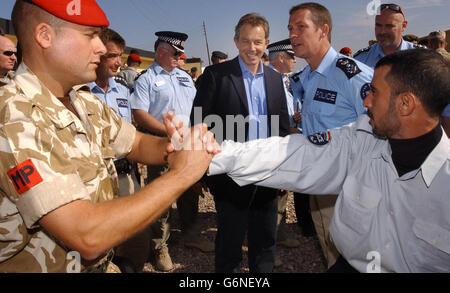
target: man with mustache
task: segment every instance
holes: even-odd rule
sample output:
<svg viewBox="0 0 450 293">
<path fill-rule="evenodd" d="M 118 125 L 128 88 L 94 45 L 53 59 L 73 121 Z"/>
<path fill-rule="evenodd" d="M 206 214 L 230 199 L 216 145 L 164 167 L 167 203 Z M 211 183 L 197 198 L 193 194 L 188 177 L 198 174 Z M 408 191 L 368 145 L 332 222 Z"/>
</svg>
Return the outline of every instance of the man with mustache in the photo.
<svg viewBox="0 0 450 293">
<path fill-rule="evenodd" d="M 364 49 L 359 50 L 354 56 L 355 59 L 373 68 L 374 68 L 377 62 L 383 57 L 399 50 L 406 50 L 420 47 L 410 42 L 403 40 L 402 34 L 406 29 L 408 22 L 405 17 L 403 8 L 396 4 L 382 4 L 380 7 L 380 12 L 375 19 L 375 32 L 377 43 Z"/>
</svg>

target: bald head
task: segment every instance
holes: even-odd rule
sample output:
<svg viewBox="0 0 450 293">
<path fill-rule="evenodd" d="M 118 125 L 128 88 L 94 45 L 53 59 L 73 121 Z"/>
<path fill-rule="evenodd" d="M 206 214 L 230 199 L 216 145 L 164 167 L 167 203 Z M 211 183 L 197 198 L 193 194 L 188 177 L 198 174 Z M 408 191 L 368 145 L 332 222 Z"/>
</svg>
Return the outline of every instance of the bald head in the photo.
<svg viewBox="0 0 450 293">
<path fill-rule="evenodd" d="M 405 30 L 407 26 L 407 22 L 403 14 L 398 12 L 393 11 L 389 9 L 383 9 L 380 14 L 376 16 L 375 23 L 375 32 L 376 38 L 381 47 L 386 55 L 395 51 L 396 51 L 401 44 L 402 40 L 402 35 Z"/>
<path fill-rule="evenodd" d="M 17 56 L 16 58 L 17 50 L 15 44 L 9 39 L 3 36 L 0 36 L 0 77 L 4 77 L 8 72 L 9 71 L 13 69 L 16 61 L 17 61 Z"/>
</svg>

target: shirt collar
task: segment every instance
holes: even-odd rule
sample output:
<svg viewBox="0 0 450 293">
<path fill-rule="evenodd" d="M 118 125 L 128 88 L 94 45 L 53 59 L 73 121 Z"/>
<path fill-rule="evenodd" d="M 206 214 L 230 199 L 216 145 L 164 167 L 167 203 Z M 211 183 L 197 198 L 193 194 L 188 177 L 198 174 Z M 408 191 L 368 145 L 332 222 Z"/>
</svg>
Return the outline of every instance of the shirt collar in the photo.
<svg viewBox="0 0 450 293">
<path fill-rule="evenodd" d="M 110 77 L 109 79 L 108 77 L 108 88 L 107 92 L 112 91 L 118 92 L 117 84 L 114 79 L 115 78 Z M 92 82 L 87 84 L 90 88 L 92 92 L 99 92 L 104 93 L 104 90 L 97 85 L 96 82 Z"/>
<path fill-rule="evenodd" d="M 244 63 L 240 56 L 238 56 L 238 59 L 241 70 L 244 76 L 245 74 L 245 76 L 249 75 L 253 76 L 253 74 Z M 262 60 L 261 62 L 260 60 L 259 71 L 256 75 L 259 75 L 264 73 L 263 66 Z"/>
<path fill-rule="evenodd" d="M 384 57 L 385 55 L 381 47 L 378 42 L 373 46 L 376 46 L 376 52 L 379 57 Z M 407 50 L 408 48 L 408 46 L 407 42 L 402 39 L 401 44 L 397 51 Z"/>
<path fill-rule="evenodd" d="M 175 69 L 171 71 L 173 72 L 171 73 L 168 72 L 163 68 L 155 61 L 153 65 L 152 65 L 156 74 L 160 75 L 161 74 L 173 75 L 174 74 L 179 74 L 177 70 L 177 68 L 173 68 Z"/>
<path fill-rule="evenodd" d="M 322 60 L 322 61 L 316 71 L 317 72 L 325 76 L 327 76 L 333 66 L 335 66 L 335 61 L 338 54 L 334 49 L 335 48 L 331 47 L 330 48 L 327 53 Z"/>
<path fill-rule="evenodd" d="M 450 159 L 450 139 L 446 135 L 443 129 L 443 134 L 441 140 L 434 150 L 430 154 L 421 167 L 422 171 L 422 175 L 426 184 L 429 187 L 444 163 Z"/>
</svg>

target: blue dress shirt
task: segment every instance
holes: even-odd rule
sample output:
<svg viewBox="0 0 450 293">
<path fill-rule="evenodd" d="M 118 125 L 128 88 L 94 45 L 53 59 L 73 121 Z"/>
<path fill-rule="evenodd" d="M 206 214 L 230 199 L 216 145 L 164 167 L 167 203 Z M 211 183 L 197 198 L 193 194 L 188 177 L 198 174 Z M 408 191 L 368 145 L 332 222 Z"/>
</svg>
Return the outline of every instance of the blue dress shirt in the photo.
<svg viewBox="0 0 450 293">
<path fill-rule="evenodd" d="M 370 67 L 375 68 L 376 65 L 379 60 L 385 56 L 385 55 L 379 43 L 375 43 L 375 44 L 365 49 L 363 49 L 359 51 L 354 55 L 354 59 L 355 59 L 369 66 Z M 399 51 L 413 49 L 419 47 L 412 43 L 407 41 L 402 40 L 402 42 L 398 50 Z"/>
</svg>

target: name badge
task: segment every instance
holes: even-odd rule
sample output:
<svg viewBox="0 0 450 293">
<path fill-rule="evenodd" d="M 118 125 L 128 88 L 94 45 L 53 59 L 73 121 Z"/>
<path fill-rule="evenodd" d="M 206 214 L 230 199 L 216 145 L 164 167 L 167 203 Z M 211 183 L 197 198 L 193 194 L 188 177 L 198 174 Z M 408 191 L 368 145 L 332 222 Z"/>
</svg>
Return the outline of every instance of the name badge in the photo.
<svg viewBox="0 0 450 293">
<path fill-rule="evenodd" d="M 154 84 L 158 87 L 165 85 L 165 81 L 158 81 Z"/>
<path fill-rule="evenodd" d="M 330 104 L 336 104 L 336 101 L 338 93 L 336 92 L 318 88 L 315 95 L 314 100 Z"/>
<path fill-rule="evenodd" d="M 189 78 L 185 77 L 177 77 L 178 81 L 183 83 L 188 82 L 189 82 Z"/>
<path fill-rule="evenodd" d="M 124 99 L 117 99 L 118 108 L 119 107 L 124 108 L 128 108 L 128 100 Z"/>
</svg>

